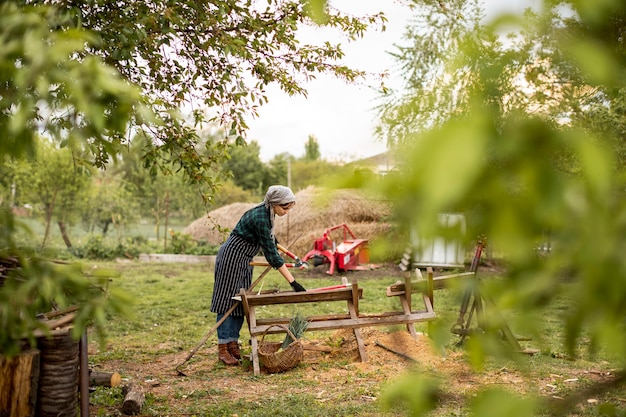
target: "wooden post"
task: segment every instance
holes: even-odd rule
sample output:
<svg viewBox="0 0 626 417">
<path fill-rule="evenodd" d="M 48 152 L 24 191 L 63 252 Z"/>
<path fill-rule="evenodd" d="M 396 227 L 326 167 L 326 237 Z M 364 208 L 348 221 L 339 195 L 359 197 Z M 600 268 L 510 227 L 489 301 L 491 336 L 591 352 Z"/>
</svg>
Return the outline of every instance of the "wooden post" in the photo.
<svg viewBox="0 0 626 417">
<path fill-rule="evenodd" d="M 429 299 L 430 299 L 431 305 L 434 309 L 434 282 L 433 280 L 434 272 L 432 267 L 427 267 L 427 287 L 426 292 Z"/>
<path fill-rule="evenodd" d="M 30 417 L 34 416 L 37 397 L 37 391 L 40 369 L 40 351 L 33 349 L 24 352 L 18 356 L 8 359 L 0 354 L 0 410 L 3 410 L 0 414 L 7 417 Z"/>
<path fill-rule="evenodd" d="M 88 348 L 87 331 L 84 329 L 79 342 L 79 384 L 80 406 L 80 413 L 81 417 L 89 417 L 89 379 L 88 356 Z"/>
<path fill-rule="evenodd" d="M 411 314 L 413 310 L 412 303 L 412 287 L 411 278 L 410 274 L 405 274 L 404 294 L 400 296 L 400 300 L 403 310 L 407 314 Z M 413 323 L 406 323 L 407 330 L 413 339 L 417 339 L 417 334 Z M 419 268 L 416 268 L 416 274 L 418 279 L 423 279 Z"/>
</svg>

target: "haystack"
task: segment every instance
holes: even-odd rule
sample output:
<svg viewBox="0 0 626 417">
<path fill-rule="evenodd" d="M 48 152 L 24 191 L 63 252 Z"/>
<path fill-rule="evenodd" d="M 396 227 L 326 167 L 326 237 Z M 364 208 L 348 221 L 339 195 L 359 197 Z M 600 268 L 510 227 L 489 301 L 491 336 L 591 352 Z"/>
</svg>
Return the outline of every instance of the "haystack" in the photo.
<svg viewBox="0 0 626 417">
<path fill-rule="evenodd" d="M 239 219 L 246 211 L 255 206 L 253 203 L 234 203 L 229 205 L 221 207 L 194 221 L 183 230 L 183 233 L 188 234 L 194 239 L 198 241 L 205 241 L 211 245 L 219 245 L 223 243 L 227 237 L 229 232 L 234 228 Z"/>
<path fill-rule="evenodd" d="M 315 187 L 309 187 L 296 193 L 296 205 L 286 216 L 276 219 L 276 235 L 279 241 L 291 251 L 301 257 L 313 248 L 314 240 L 321 237 L 327 228 L 345 223 L 357 238 L 372 241 L 389 233 L 391 227 L 388 221 L 392 210 L 389 202 L 369 196 L 362 191 L 350 189 L 332 190 Z M 195 221 L 183 231 L 197 240 L 204 240 L 213 245 L 222 244 L 228 233 L 220 233 L 218 228 L 231 230 L 244 212 L 256 204 L 237 203 L 222 207 Z M 341 239 L 343 232 L 339 230 L 337 239 Z"/>
</svg>

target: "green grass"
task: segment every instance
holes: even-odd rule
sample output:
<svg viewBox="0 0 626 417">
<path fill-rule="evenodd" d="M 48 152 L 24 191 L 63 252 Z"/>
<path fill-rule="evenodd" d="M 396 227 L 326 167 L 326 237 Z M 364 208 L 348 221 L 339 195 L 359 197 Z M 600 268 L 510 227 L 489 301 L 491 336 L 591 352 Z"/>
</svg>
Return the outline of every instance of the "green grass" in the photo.
<svg viewBox="0 0 626 417">
<path fill-rule="evenodd" d="M 132 298 L 134 315 L 128 318 L 110 317 L 107 344 L 89 358 L 94 366 L 114 360 L 138 365 L 152 363 L 165 355 L 190 351 L 215 323 L 215 315 L 209 311 L 213 282 L 212 266 L 207 264 L 161 264 L 130 261 L 125 263 L 99 262 L 98 266 L 118 269 L 121 277 L 115 278 L 110 285 L 121 289 Z M 376 371 L 355 371 L 347 375 L 332 401 L 321 403 L 311 396 L 312 392 L 334 389 L 301 377 L 304 370 L 298 368 L 283 374 L 256 377 L 241 370 L 236 370 L 237 379 L 252 383 L 265 382 L 276 386 L 276 395 L 258 400 L 231 400 L 233 387 L 225 387 L 211 385 L 218 377 L 228 376 L 231 369 L 217 365 L 212 369 L 199 369 L 192 378 L 198 382 L 207 381 L 203 388 L 190 392 L 180 385 L 173 398 L 185 405 L 170 405 L 172 399 L 149 394 L 143 413 L 148 416 L 175 415 L 220 416 L 357 416 L 395 416 L 408 415 L 402 408 L 382 413 L 377 402 L 354 401 L 361 397 L 379 398 L 384 381 L 376 381 Z M 512 369 L 531 374 L 537 387 L 523 387 L 531 391 L 545 387 L 549 382 L 555 386 L 555 395 L 566 396 L 575 389 L 592 383 L 592 375 L 588 371 L 610 372 L 622 363 L 601 351 L 591 355 L 589 341 L 583 338 L 577 347 L 577 358 L 568 358 L 562 345 L 563 335 L 562 318 L 567 312 L 568 299 L 556 298 L 553 302 L 534 312 L 501 311 L 515 334 L 533 336 L 531 341 L 521 342 L 522 346 L 540 349 L 540 353 L 533 356 L 512 355 L 507 359 L 487 358 L 483 368 L 476 373 L 498 374 Z M 456 346 L 459 338 L 448 331 L 457 318 L 463 292 L 461 288 L 435 291 L 435 310 L 438 317 L 435 324 L 417 323 L 416 330 L 442 336 L 445 348 L 450 352 L 465 352 L 466 346 Z M 396 281 L 397 277 L 367 278 L 367 272 L 357 272 L 350 277 L 356 277 L 365 294 L 359 305 L 362 313 L 376 313 L 401 309 L 398 300 L 384 296 L 386 287 Z M 343 313 L 340 303 L 319 303 L 315 305 L 283 305 L 259 310 L 259 318 L 264 315 L 293 317 L 297 311 L 304 315 Z M 468 407 L 462 400 L 453 400 L 436 412 L 433 417 L 466 416 Z M 294 271 L 299 282 L 308 288 L 338 284 L 339 277 L 309 278 L 304 271 Z M 289 286 L 276 271 L 271 271 L 263 281 L 263 289 L 289 290 Z M 315 365 L 319 372 L 346 368 L 351 370 L 351 363 L 344 358 L 336 360 L 330 358 Z M 624 415 L 623 393 L 609 391 L 600 399 L 622 405 L 612 416 Z M 91 402 L 105 408 L 120 398 L 114 394 L 99 393 Z M 332 332 L 311 332 L 304 335 L 333 346 Z M 598 408 L 586 405 L 574 415 L 581 416 L 597 415 Z M 382 331 L 404 330 L 404 325 L 376 328 Z M 245 346 L 249 337 L 245 324 L 240 337 Z M 573 374 L 579 381 L 575 384 L 561 382 Z M 437 374 L 438 370 L 425 366 L 421 372 Z M 450 392 L 454 399 L 468 393 Z M 207 341 L 207 347 L 215 343 L 216 336 Z M 189 360 L 189 365 L 194 364 L 199 357 Z M 172 379 L 171 384 L 183 384 L 178 380 Z M 261 271 L 255 271 L 255 279 Z"/>
</svg>

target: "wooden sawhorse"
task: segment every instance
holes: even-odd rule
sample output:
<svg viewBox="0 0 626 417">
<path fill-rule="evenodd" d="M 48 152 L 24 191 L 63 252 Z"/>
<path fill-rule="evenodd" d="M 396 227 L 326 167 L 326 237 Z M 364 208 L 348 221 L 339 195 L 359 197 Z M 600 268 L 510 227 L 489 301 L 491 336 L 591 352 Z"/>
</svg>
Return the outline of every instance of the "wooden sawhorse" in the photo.
<svg viewBox="0 0 626 417">
<path fill-rule="evenodd" d="M 426 311 L 431 312 L 434 319 L 434 290 L 445 288 L 449 282 L 474 276 L 475 272 L 467 272 L 433 278 L 433 268 L 427 267 L 427 276 L 425 279 L 419 269 L 415 269 L 417 280 L 412 282 L 410 275 L 406 275 L 404 284 L 399 281 L 394 284 L 387 287 L 386 294 L 389 297 L 395 296 L 399 297 L 404 312 L 407 314 L 411 313 L 412 293 L 421 293 L 425 305 Z M 412 322 L 407 324 L 407 329 L 413 337 L 417 336 Z"/>
<path fill-rule="evenodd" d="M 347 314 L 337 314 L 314 316 L 307 317 L 309 324 L 307 331 L 318 331 L 351 328 L 354 332 L 361 361 L 366 363 L 367 355 L 360 331 L 360 327 L 368 327 L 385 325 L 406 324 L 407 328 L 413 337 L 417 337 L 413 324 L 417 322 L 429 321 L 435 318 L 431 300 L 427 295 L 423 296 L 425 310 L 413 310 L 411 306 L 411 291 L 398 290 L 394 293 L 386 292 L 392 296 L 399 296 L 404 311 L 399 311 L 371 314 L 364 314 L 359 311 L 358 300 L 362 298 L 362 291 L 355 282 L 347 287 L 324 291 L 315 291 L 253 294 L 241 289 L 240 296 L 248 322 L 251 339 L 253 368 L 255 376 L 260 374 L 260 368 L 258 354 L 258 337 L 267 334 L 284 333 L 279 327 L 271 327 L 277 324 L 288 325 L 290 318 L 257 318 L 256 307 L 270 305 L 321 302 L 346 302 L 348 310 Z"/>
<path fill-rule="evenodd" d="M 307 331 L 314 331 L 331 330 L 343 328 L 352 328 L 356 339 L 361 360 L 366 362 L 366 354 L 364 345 L 358 326 L 354 325 L 359 316 L 358 307 L 358 301 L 362 296 L 362 291 L 355 283 L 348 287 L 324 291 L 287 292 L 279 293 L 274 292 L 255 294 L 241 290 L 240 295 L 248 323 L 251 338 L 252 356 L 254 375 L 260 375 L 260 368 L 258 354 L 258 336 L 283 332 L 279 327 L 269 328 L 277 324 L 288 325 L 290 319 L 281 317 L 271 318 L 257 318 L 256 308 L 260 306 L 284 304 L 292 304 L 322 302 L 331 302 L 342 301 L 347 303 L 348 312 L 344 314 L 338 314 L 314 316 L 307 317 L 309 324 Z"/>
</svg>

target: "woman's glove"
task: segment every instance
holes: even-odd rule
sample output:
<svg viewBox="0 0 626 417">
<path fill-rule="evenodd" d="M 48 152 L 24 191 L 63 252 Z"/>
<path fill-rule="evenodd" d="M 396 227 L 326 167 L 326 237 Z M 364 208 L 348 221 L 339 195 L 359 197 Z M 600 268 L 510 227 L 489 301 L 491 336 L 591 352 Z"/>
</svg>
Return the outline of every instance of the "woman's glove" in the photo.
<svg viewBox="0 0 626 417">
<path fill-rule="evenodd" d="M 303 292 L 307 290 L 300 284 L 296 281 L 295 280 L 290 283 L 290 284 L 293 290 L 297 292 Z"/>
</svg>

